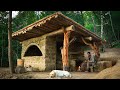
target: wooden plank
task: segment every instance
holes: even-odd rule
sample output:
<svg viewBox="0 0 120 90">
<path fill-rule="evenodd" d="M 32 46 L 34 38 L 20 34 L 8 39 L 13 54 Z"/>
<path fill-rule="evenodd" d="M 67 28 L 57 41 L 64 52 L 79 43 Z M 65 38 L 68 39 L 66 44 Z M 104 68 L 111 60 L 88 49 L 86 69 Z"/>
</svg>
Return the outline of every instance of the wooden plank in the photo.
<svg viewBox="0 0 120 90">
<path fill-rule="evenodd" d="M 52 27 L 53 28 L 60 27 L 64 26 L 63 22 L 61 25 L 59 22 L 61 20 L 56 20 L 59 18 L 55 19 L 57 18 L 54 18 L 49 22 L 45 24 L 48 25 Z"/>
<path fill-rule="evenodd" d="M 43 27 L 44 29 L 44 27 L 48 29 L 49 29 L 50 32 L 55 30 L 61 27 L 62 26 L 57 26 L 54 24 L 53 23 L 54 27 L 52 26 L 50 25 L 52 24 L 44 24 Z"/>
<path fill-rule="evenodd" d="M 34 32 L 41 33 L 42 35 L 49 32 L 45 30 L 38 27 L 36 27 L 32 28 L 36 30 L 30 30 Z"/>
<path fill-rule="evenodd" d="M 75 31 L 76 32 L 83 36 L 88 36 L 88 34 L 87 34 L 81 30 L 77 27 L 74 28 L 76 28 Z"/>
</svg>

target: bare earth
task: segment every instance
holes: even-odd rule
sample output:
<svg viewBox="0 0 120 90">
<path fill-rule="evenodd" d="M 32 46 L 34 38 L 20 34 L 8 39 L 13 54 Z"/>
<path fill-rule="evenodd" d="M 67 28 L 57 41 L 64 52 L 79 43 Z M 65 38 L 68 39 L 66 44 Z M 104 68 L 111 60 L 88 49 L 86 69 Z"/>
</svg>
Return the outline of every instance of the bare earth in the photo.
<svg viewBox="0 0 120 90">
<path fill-rule="evenodd" d="M 90 79 L 96 75 L 96 73 L 82 72 L 69 72 L 72 74 L 72 78 L 70 79 L 86 79 L 87 76 L 87 79 Z M 49 73 L 51 72 L 36 72 L 38 73 L 34 72 L 33 73 L 29 73 L 30 77 L 31 75 L 33 79 L 51 79 L 49 77 Z M 56 79 L 58 78 L 53 78 Z"/>
<path fill-rule="evenodd" d="M 101 55 L 101 59 L 104 60 L 110 60 L 115 61 L 116 59 L 117 62 L 113 67 L 107 68 L 98 73 L 93 79 L 120 79 L 120 48 L 113 48 L 111 49 L 106 49 L 106 52 L 102 54 Z"/>
<path fill-rule="evenodd" d="M 9 69 L 7 68 L 0 68 L 0 79 L 50 79 L 52 78 L 49 78 L 49 73 L 51 72 L 30 72 L 19 74 L 15 74 L 11 75 L 9 72 Z M 70 79 L 91 79 L 98 73 L 93 72 L 95 73 L 87 72 L 69 72 L 72 74 L 72 78 Z M 57 79 L 58 78 L 54 78 L 52 79 Z"/>
<path fill-rule="evenodd" d="M 72 74 L 72 78 L 70 79 L 120 79 L 120 48 L 118 49 L 106 49 L 106 52 L 105 53 L 101 53 L 101 59 L 110 60 L 118 60 L 117 64 L 114 66 L 110 68 L 105 69 L 98 73 L 99 72 L 69 72 Z M 29 72 L 21 74 L 15 74 L 11 75 L 9 72 L 9 68 L 0 68 L 0 79 L 50 79 L 49 77 L 49 73 L 51 72 Z"/>
</svg>

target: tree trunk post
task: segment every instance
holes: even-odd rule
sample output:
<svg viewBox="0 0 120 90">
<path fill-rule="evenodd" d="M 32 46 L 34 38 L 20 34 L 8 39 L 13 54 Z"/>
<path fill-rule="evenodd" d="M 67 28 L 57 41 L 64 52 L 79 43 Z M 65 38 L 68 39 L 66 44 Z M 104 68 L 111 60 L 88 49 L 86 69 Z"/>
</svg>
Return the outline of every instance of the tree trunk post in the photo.
<svg viewBox="0 0 120 90">
<path fill-rule="evenodd" d="M 69 39 L 69 35 L 70 31 L 64 31 L 64 36 L 63 49 L 63 69 L 64 71 L 68 71 L 69 69 L 69 64 L 68 57 L 68 53 Z"/>
<path fill-rule="evenodd" d="M 99 46 L 97 43 L 97 42 L 90 43 L 86 42 L 84 38 L 82 36 L 82 41 L 87 45 L 91 46 L 90 47 L 94 52 L 96 57 L 96 61 L 98 61 L 100 57 Z"/>
<path fill-rule="evenodd" d="M 9 63 L 10 73 L 13 74 L 14 72 L 14 70 L 12 58 L 12 45 L 11 47 L 12 43 L 11 44 L 12 40 L 12 11 L 9 11 L 8 24 L 8 55 Z"/>
</svg>

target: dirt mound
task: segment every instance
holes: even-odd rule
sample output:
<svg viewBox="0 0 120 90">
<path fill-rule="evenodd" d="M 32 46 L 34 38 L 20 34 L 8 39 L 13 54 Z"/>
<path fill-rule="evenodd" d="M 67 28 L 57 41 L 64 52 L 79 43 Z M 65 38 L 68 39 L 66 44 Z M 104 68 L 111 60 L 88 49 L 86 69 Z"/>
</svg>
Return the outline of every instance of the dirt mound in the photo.
<svg viewBox="0 0 120 90">
<path fill-rule="evenodd" d="M 120 48 L 116 49 L 106 49 L 106 52 L 105 53 L 101 53 L 101 60 L 105 60 L 105 61 L 109 60 L 113 62 L 112 63 L 113 67 L 108 68 L 103 70 L 97 74 L 94 78 L 95 79 L 120 79 L 120 54 L 119 56 L 120 52 Z"/>
<path fill-rule="evenodd" d="M 118 61 L 116 65 L 112 67 L 105 69 L 98 73 L 94 78 L 95 79 L 120 79 L 120 61 Z"/>
<path fill-rule="evenodd" d="M 120 53 L 120 48 L 113 48 L 111 49 L 105 49 L 105 52 L 103 53 L 101 53 L 100 58 L 115 58 L 113 57 L 117 58 L 120 57 L 119 55 Z"/>
</svg>

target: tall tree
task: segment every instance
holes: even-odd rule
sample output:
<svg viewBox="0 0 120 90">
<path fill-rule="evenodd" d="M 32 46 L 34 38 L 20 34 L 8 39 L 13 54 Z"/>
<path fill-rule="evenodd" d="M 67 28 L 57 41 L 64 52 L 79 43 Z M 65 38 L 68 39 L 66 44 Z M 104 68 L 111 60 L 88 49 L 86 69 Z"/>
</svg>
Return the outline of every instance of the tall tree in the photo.
<svg viewBox="0 0 120 90">
<path fill-rule="evenodd" d="M 103 15 L 101 10 L 101 39 L 103 36 Z"/>
<path fill-rule="evenodd" d="M 12 45 L 11 47 L 12 43 L 11 44 L 12 40 L 12 11 L 9 11 L 8 24 L 8 52 L 9 66 L 11 75 L 13 72 L 14 74 L 14 70 L 12 58 Z"/>
<path fill-rule="evenodd" d="M 8 29 L 7 31 L 8 26 L 7 28 L 8 22 L 8 16 L 7 18 L 8 12 L 6 11 L 0 11 L 0 47 L 1 45 L 0 50 L 0 65 L 1 67 L 5 67 L 8 66 L 8 53 L 7 55 L 8 50 L 7 52 L 8 42 L 7 43 L 8 40 Z"/>
<path fill-rule="evenodd" d="M 117 42 L 117 39 L 114 29 L 112 20 L 110 11 L 109 10 L 110 21 L 113 33 L 116 40 Z"/>
</svg>

